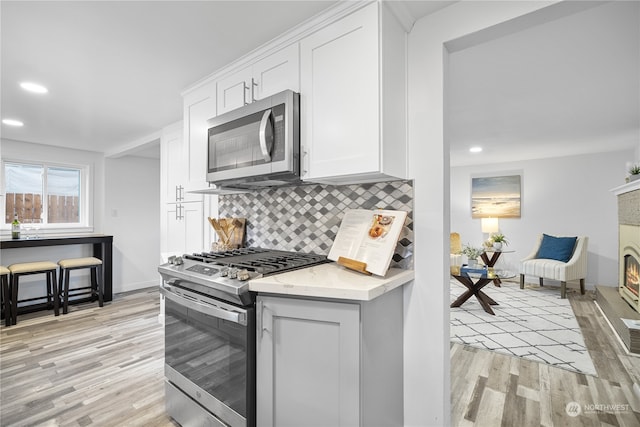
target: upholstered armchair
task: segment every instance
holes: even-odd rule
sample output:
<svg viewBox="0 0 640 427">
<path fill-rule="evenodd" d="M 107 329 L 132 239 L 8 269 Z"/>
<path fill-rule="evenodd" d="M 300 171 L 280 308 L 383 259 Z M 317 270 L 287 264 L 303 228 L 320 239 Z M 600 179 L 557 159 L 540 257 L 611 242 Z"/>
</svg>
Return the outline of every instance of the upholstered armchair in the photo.
<svg viewBox="0 0 640 427">
<path fill-rule="evenodd" d="M 525 275 L 535 276 L 539 277 L 540 286 L 543 286 L 543 279 L 549 279 L 561 282 L 561 298 L 566 298 L 566 285 L 567 281 L 579 280 L 581 294 L 585 293 L 584 286 L 587 270 L 587 251 L 588 237 L 584 236 L 574 237 L 556 237 L 543 234 L 539 236 L 536 247 L 527 257 L 521 260 L 520 275 L 520 288 L 524 290 Z"/>
</svg>

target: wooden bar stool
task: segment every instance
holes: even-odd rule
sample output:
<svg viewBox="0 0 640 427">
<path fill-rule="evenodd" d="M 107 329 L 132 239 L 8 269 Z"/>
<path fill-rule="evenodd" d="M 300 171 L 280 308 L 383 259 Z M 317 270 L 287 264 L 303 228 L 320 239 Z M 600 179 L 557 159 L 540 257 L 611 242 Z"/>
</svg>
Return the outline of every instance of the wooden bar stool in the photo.
<svg viewBox="0 0 640 427">
<path fill-rule="evenodd" d="M 10 272 L 9 269 L 3 266 L 0 266 L 0 304 L 1 314 L 0 318 L 5 318 L 5 323 L 7 327 L 11 325 L 9 310 L 9 276 Z"/>
<path fill-rule="evenodd" d="M 55 316 L 59 316 L 59 307 L 57 295 L 56 274 L 57 264 L 47 261 L 34 262 L 20 263 L 13 264 L 8 267 L 11 277 L 11 287 L 9 291 L 9 296 L 10 306 L 8 310 L 11 318 L 10 324 L 17 325 L 17 319 L 18 303 L 20 302 L 36 300 L 41 298 L 33 298 L 18 301 L 18 289 L 19 279 L 21 276 L 37 274 L 46 274 L 47 290 L 47 309 L 53 305 Z"/>
<path fill-rule="evenodd" d="M 84 258 L 75 258 L 59 260 L 58 264 L 60 266 L 59 277 L 59 298 L 63 308 L 63 314 L 68 314 L 68 304 L 70 293 L 69 287 L 70 271 L 73 270 L 89 268 L 91 271 L 91 286 L 82 288 L 73 289 L 72 291 L 79 291 L 89 289 L 88 293 L 90 293 L 92 298 L 98 297 L 99 307 L 103 307 L 103 286 L 101 278 L 102 276 L 102 260 L 94 257 L 86 257 Z"/>
</svg>

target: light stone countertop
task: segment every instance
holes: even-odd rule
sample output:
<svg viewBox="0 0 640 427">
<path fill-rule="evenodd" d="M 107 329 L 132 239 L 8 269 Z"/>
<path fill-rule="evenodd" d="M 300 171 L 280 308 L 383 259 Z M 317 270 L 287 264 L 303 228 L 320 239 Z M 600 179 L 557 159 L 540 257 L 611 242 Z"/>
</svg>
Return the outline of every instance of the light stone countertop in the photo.
<svg viewBox="0 0 640 427">
<path fill-rule="evenodd" d="M 369 301 L 394 289 L 405 284 L 414 279 L 414 271 L 395 268 L 389 269 L 385 277 L 373 275 L 369 276 L 355 271 L 349 270 L 333 262 L 253 280 L 249 282 L 249 291 L 287 295 L 365 301 Z"/>
</svg>

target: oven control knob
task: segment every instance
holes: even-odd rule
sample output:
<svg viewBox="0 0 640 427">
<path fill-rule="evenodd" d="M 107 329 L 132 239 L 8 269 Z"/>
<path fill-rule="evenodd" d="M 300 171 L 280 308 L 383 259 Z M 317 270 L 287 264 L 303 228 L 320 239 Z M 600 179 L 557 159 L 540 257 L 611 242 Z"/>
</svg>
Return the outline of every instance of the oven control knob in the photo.
<svg viewBox="0 0 640 427">
<path fill-rule="evenodd" d="M 244 281 L 249 279 L 250 277 L 249 273 L 247 269 L 243 269 L 243 270 L 238 271 L 237 276 L 238 279 Z"/>
<path fill-rule="evenodd" d="M 231 268 L 228 272 L 228 277 L 231 279 L 236 279 L 238 274 L 238 269 L 236 268 Z"/>
<path fill-rule="evenodd" d="M 220 276 L 223 277 L 227 277 L 229 273 L 229 268 L 223 268 L 220 272 Z"/>
</svg>

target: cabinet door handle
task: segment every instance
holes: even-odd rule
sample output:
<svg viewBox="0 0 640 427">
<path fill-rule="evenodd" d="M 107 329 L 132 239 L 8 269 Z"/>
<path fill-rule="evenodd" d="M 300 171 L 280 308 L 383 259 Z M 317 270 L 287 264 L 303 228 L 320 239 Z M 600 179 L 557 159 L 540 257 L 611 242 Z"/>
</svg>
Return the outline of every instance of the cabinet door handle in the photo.
<svg viewBox="0 0 640 427">
<path fill-rule="evenodd" d="M 251 102 L 255 102 L 256 101 L 255 92 L 256 87 L 257 89 L 258 84 L 252 76 L 251 83 Z"/>
<path fill-rule="evenodd" d="M 176 185 L 175 188 L 175 200 L 176 202 L 179 201 L 179 193 L 180 189 L 179 191 L 179 186 Z"/>
<path fill-rule="evenodd" d="M 308 156 L 308 152 L 307 150 L 303 150 L 303 155 L 301 161 L 301 165 L 302 171 L 301 176 L 304 177 L 308 174 L 308 164 L 309 160 Z"/>
<path fill-rule="evenodd" d="M 178 221 L 179 219 L 179 206 L 181 205 L 176 205 L 175 216 L 175 220 Z"/>
<path fill-rule="evenodd" d="M 243 94 L 243 101 L 244 105 L 248 105 L 249 103 L 247 100 L 246 95 L 248 90 L 249 91 L 250 90 L 249 86 L 247 86 L 246 82 L 247 81 L 243 82 L 243 89 L 244 87 Z"/>
<path fill-rule="evenodd" d="M 256 304 L 257 318 L 257 326 L 259 337 L 259 339 L 261 339 L 263 335 L 263 303 L 260 299 Z"/>
</svg>

